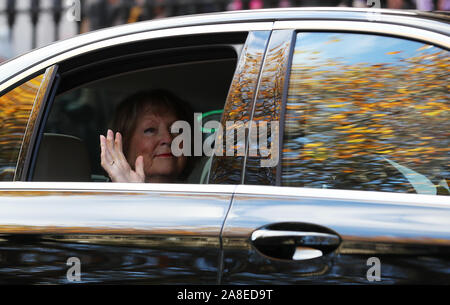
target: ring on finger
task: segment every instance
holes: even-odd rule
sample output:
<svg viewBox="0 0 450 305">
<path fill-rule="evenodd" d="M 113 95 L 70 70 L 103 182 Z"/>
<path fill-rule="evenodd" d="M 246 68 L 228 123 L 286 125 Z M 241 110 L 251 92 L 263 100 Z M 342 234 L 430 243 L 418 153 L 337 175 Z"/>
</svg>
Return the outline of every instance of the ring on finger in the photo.
<svg viewBox="0 0 450 305">
<path fill-rule="evenodd" d="M 112 161 L 110 164 L 111 166 L 114 165 L 115 161 Z"/>
</svg>

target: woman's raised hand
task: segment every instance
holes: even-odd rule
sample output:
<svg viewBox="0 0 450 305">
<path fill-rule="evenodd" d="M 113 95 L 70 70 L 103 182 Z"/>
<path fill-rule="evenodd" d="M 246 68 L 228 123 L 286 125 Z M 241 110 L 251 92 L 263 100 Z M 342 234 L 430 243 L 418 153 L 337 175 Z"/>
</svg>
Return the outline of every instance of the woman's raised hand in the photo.
<svg viewBox="0 0 450 305">
<path fill-rule="evenodd" d="M 135 163 L 135 170 L 132 169 L 124 156 L 122 148 L 122 136 L 118 131 L 115 136 L 115 139 L 113 131 L 108 129 L 106 139 L 104 135 L 100 135 L 101 157 L 101 164 L 112 180 L 114 182 L 145 182 L 144 165 L 143 156 L 137 156 Z"/>
</svg>

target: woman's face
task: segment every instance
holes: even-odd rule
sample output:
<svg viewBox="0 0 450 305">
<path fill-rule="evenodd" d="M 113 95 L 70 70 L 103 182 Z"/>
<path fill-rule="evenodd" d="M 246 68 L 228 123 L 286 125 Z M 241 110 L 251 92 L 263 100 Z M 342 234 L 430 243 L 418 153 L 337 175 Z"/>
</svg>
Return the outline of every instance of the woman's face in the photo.
<svg viewBox="0 0 450 305">
<path fill-rule="evenodd" d="M 170 111 L 166 109 L 160 109 L 156 111 L 147 106 L 142 113 L 138 116 L 134 133 L 132 134 L 127 155 L 127 160 L 133 167 L 137 157 L 142 155 L 144 162 L 144 171 L 147 182 L 168 182 L 172 181 L 179 176 L 185 167 L 187 160 L 187 156 L 181 156 L 177 157 L 172 154 L 171 149 L 171 145 L 174 135 L 170 133 L 170 128 L 173 123 L 177 121 L 177 117 Z"/>
</svg>

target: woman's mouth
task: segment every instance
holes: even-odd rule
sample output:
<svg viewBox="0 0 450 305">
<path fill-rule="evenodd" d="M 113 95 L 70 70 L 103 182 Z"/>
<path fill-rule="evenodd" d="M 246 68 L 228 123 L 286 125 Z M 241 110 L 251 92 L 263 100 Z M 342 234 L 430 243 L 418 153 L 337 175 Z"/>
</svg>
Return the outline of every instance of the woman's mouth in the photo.
<svg viewBox="0 0 450 305">
<path fill-rule="evenodd" d="M 173 154 L 171 153 L 165 153 L 163 154 L 159 154 L 155 156 L 158 158 L 169 158 L 173 157 Z"/>
</svg>

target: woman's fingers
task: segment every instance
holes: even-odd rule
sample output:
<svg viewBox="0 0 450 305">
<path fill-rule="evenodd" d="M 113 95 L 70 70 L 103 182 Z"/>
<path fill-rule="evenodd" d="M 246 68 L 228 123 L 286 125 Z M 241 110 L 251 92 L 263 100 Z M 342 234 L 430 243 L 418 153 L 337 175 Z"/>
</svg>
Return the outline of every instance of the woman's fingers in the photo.
<svg viewBox="0 0 450 305">
<path fill-rule="evenodd" d="M 115 156 L 112 138 L 111 133 L 112 131 L 108 130 L 107 135 L 106 137 L 102 135 L 100 135 L 101 154 L 101 161 L 102 167 L 109 173 L 107 174 L 111 174 L 114 169 L 114 167 L 113 167 L 117 161 Z"/>
<path fill-rule="evenodd" d="M 143 156 L 139 156 L 136 158 L 135 165 L 135 171 L 138 176 L 142 179 L 142 182 L 146 181 L 145 180 L 144 165 Z"/>
<path fill-rule="evenodd" d="M 114 147 L 116 150 L 117 151 L 121 153 L 123 152 L 122 149 L 122 138 L 120 133 L 118 132 L 116 132 L 115 137 L 114 143 Z"/>
<path fill-rule="evenodd" d="M 107 148 L 106 139 L 103 135 L 100 135 L 101 156 L 101 165 L 111 178 L 113 179 L 114 174 L 113 173 L 113 169 L 111 165 L 113 162 L 113 160 Z"/>
<path fill-rule="evenodd" d="M 106 140 L 105 136 L 101 135 L 100 136 L 101 157 L 101 161 L 105 163 L 105 165 L 106 165 L 113 160 L 112 159 L 108 149 L 107 148 Z"/>
<path fill-rule="evenodd" d="M 140 175 L 139 179 L 133 178 L 136 174 L 132 170 L 125 157 L 123 153 L 122 146 L 122 136 L 118 131 L 115 136 L 113 131 L 108 129 L 106 137 L 100 134 L 101 156 L 101 164 L 110 177 L 113 182 L 144 182 L 145 177 L 143 167 L 143 160 L 142 156 L 139 163 L 139 167 Z"/>
<path fill-rule="evenodd" d="M 126 165 L 127 163 L 122 151 L 122 139 L 120 133 L 116 133 L 116 137 L 115 138 L 114 133 L 112 130 L 108 129 L 106 139 L 106 152 L 116 164 L 118 162 L 123 163 L 120 165 Z"/>
<path fill-rule="evenodd" d="M 127 165 L 128 163 L 123 153 L 123 146 L 122 137 L 120 133 L 121 132 L 116 132 L 115 143 L 115 149 L 117 158 L 122 162 L 126 162 Z"/>
<path fill-rule="evenodd" d="M 106 139 L 106 147 L 112 158 L 115 160 L 117 159 L 115 148 L 114 146 L 115 146 L 114 134 L 112 130 L 108 129 Z"/>
</svg>

